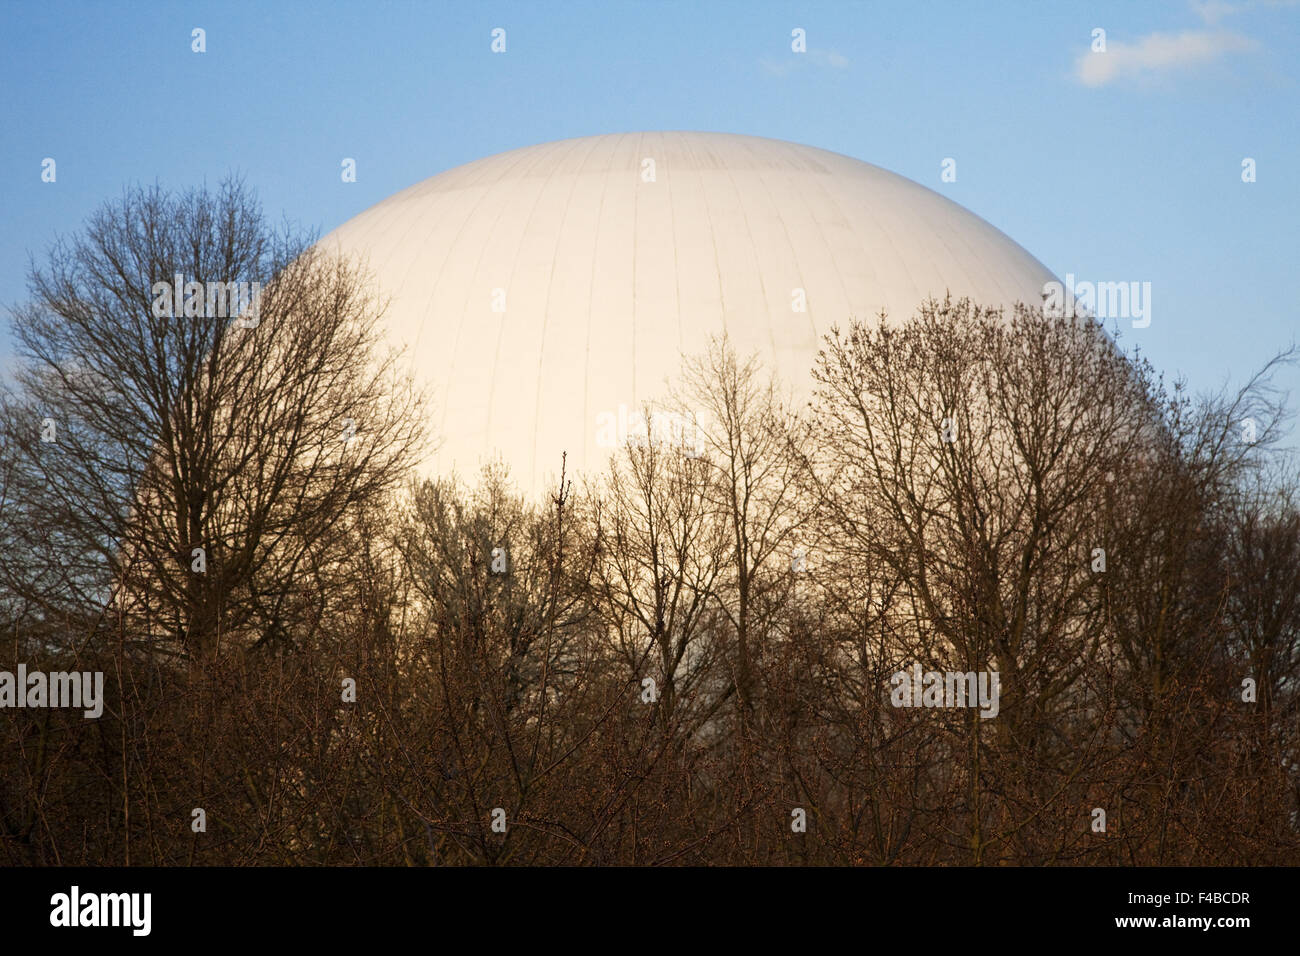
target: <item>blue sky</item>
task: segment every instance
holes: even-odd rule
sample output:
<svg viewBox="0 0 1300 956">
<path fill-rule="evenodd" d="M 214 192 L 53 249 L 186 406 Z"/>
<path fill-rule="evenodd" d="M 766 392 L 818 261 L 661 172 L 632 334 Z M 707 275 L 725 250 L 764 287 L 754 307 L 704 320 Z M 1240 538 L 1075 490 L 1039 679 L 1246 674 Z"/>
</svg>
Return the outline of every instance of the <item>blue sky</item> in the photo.
<svg viewBox="0 0 1300 956">
<path fill-rule="evenodd" d="M 27 255 L 77 227 L 96 205 L 134 181 L 184 187 L 240 171 L 257 191 L 269 215 L 328 230 L 403 187 L 477 157 L 548 140 L 637 129 L 717 130 L 780 138 L 827 148 L 885 167 L 944 193 L 1002 229 L 1062 277 L 1152 283 L 1151 325 L 1124 331 L 1122 342 L 1200 389 L 1236 382 L 1297 336 L 1300 233 L 1300 4 L 1264 0 L 1088 3 L 839 2 L 346 3 L 0 3 L 0 305 L 24 299 Z M 341 158 L 357 159 L 357 183 L 340 182 Z M 808 53 L 791 53 L 791 30 L 806 30 Z M 494 27 L 507 30 L 506 54 L 489 50 Z M 945 157 L 957 159 L 957 182 L 939 181 Z M 1094 28 L 1106 30 L 1107 53 L 1090 52 Z M 206 30 L 206 54 L 190 51 L 194 27 Z M 45 156 L 57 160 L 57 182 L 40 180 Z M 1256 160 L 1257 182 L 1242 183 L 1241 162 Z M 1300 373 L 1280 379 L 1300 400 Z M 0 357 L 11 353 L 8 335 L 0 332 Z"/>
</svg>

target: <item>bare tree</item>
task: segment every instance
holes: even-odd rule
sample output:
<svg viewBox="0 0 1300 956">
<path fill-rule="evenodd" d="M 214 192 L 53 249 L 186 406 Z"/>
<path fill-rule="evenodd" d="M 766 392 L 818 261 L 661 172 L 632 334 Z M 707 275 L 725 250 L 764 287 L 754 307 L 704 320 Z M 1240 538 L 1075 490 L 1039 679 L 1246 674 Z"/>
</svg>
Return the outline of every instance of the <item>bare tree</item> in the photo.
<svg viewBox="0 0 1300 956">
<path fill-rule="evenodd" d="M 113 588 L 123 608 L 143 618 L 133 637 L 162 633 L 171 652 L 212 650 L 219 633 L 246 631 L 254 642 L 279 640 L 319 595 L 319 577 L 334 559 L 330 550 L 357 509 L 396 487 L 421 450 L 421 399 L 400 373 L 395 355 L 379 350 L 380 306 L 359 268 L 308 245 L 305 238 L 268 231 L 256 202 L 239 182 L 227 180 L 215 193 L 201 188 L 176 197 L 158 188 L 131 190 L 93 214 L 83 235 L 58 243 L 30 277 L 32 300 L 12 316 L 21 359 L 16 390 L 4 403 L 3 429 L 12 457 L 9 472 L 23 515 L 6 526 L 22 564 L 4 563 L 10 585 L 46 603 L 101 607 Z"/>
<path fill-rule="evenodd" d="M 389 494 L 419 447 L 416 397 L 371 343 L 377 311 L 355 270 L 298 243 L 267 239 L 266 280 L 257 323 L 157 314 L 148 296 L 118 303 L 136 284 L 202 262 L 263 261 L 242 253 L 238 188 L 204 200 L 128 193 L 129 228 L 73 242 L 40 276 L 19 322 L 28 337 L 22 380 L 5 401 L 0 463 L 3 654 L 30 667 L 100 669 L 109 677 L 103 718 L 95 722 L 56 708 L 0 708 L 0 859 L 19 864 L 1098 864 L 1291 862 L 1300 848 L 1297 709 L 1299 539 L 1295 471 L 1273 454 L 1284 406 L 1263 377 L 1201 402 L 1164 386 L 1091 324 L 1021 309 L 1007 317 L 963 303 L 930 303 L 905 323 L 854 324 L 828 338 L 815 371 L 818 393 L 807 417 L 794 413 L 755 362 L 738 359 L 724 339 L 688 362 L 666 419 L 648 408 L 643 429 L 580 496 L 563 484 L 541 502 L 523 499 L 496 468 L 471 487 L 443 478 Z M 994 671 L 1003 678 L 998 710 L 894 707 L 890 678 L 913 663 L 941 671 Z M 1107 832 L 1089 827 L 1094 807 L 1107 810 Z"/>
<path fill-rule="evenodd" d="M 715 640 L 713 596 L 727 546 L 725 532 L 712 498 L 710 466 L 693 449 L 663 436 L 651 407 L 643 409 L 645 436 L 629 442 L 611 461 L 605 485 L 607 498 L 597 500 L 593 523 L 600 528 L 600 559 L 596 574 L 608 620 L 631 674 L 656 681 L 661 722 L 665 730 L 684 715 L 677 713 L 681 700 L 692 701 L 693 693 L 709 677 L 719 649 Z M 711 711 L 711 701 L 694 699 L 692 724 Z"/>
<path fill-rule="evenodd" d="M 777 616 L 790 583 L 790 571 L 806 566 L 806 544 L 799 538 L 812 506 L 798 483 L 807 431 L 781 394 L 775 378 L 763 378 L 757 357 L 741 360 L 726 337 L 713 339 L 704 354 L 686 358 L 672 407 L 683 422 L 692 421 L 689 433 L 699 446 L 691 449 L 708 467 L 711 480 L 706 492 L 711 505 L 722 518 L 728 539 L 727 559 L 713 589 L 734 635 L 733 680 L 742 726 L 748 722 L 753 709 L 760 635 L 773 635 Z"/>
</svg>

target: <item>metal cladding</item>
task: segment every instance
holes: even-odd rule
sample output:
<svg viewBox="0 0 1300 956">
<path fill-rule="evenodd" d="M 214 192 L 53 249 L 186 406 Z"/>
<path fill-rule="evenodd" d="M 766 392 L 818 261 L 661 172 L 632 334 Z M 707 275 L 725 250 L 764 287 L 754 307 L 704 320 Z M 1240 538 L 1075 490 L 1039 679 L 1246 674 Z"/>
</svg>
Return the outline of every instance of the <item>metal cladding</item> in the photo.
<svg viewBox="0 0 1300 956">
<path fill-rule="evenodd" d="M 607 423 L 635 417 L 642 403 L 660 397 L 684 354 L 703 351 L 710 336 L 725 331 L 741 354 L 756 353 L 798 393 L 806 393 L 822 334 L 854 317 L 870 319 L 883 309 L 901 320 L 929 295 L 969 296 L 982 305 L 1040 304 L 1050 271 L 996 228 L 938 193 L 873 165 L 813 147 L 749 136 L 694 132 L 642 132 L 578 138 L 532 146 L 481 159 L 425 180 L 368 209 L 322 239 L 323 245 L 366 258 L 390 304 L 387 321 L 392 343 L 406 347 L 416 375 L 432 388 L 434 434 L 441 443 L 430 470 L 472 477 L 483 463 L 500 457 L 523 491 L 537 493 L 558 472 L 562 452 L 567 452 L 570 473 L 601 469 L 611 453 Z"/>
</svg>

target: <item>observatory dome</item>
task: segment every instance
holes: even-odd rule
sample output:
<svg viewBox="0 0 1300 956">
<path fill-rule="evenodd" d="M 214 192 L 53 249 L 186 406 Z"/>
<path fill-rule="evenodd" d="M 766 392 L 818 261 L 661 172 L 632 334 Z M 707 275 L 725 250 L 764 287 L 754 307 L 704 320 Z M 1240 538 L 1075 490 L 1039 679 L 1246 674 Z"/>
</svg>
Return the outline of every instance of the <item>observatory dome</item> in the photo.
<svg viewBox="0 0 1300 956">
<path fill-rule="evenodd" d="M 702 352 L 713 335 L 726 332 L 741 355 L 755 353 L 797 393 L 806 394 L 821 335 L 854 317 L 869 319 L 883 309 L 901 321 L 928 296 L 967 296 L 985 305 L 1038 304 L 1051 273 L 995 227 L 936 192 L 875 166 L 818 148 L 743 135 L 691 132 L 644 132 L 577 138 L 523 148 L 471 162 L 411 186 L 361 213 L 321 240 L 324 246 L 365 258 L 390 306 L 386 318 L 390 341 L 405 348 L 415 375 L 431 389 L 433 436 L 441 443 L 430 470 L 473 478 L 481 464 L 500 457 L 522 490 L 537 494 L 558 472 L 563 451 L 571 474 L 601 469 L 614 449 L 606 439 L 609 421 L 634 419 L 642 403 L 662 396 L 666 378 L 677 374 L 682 355 Z"/>
</svg>

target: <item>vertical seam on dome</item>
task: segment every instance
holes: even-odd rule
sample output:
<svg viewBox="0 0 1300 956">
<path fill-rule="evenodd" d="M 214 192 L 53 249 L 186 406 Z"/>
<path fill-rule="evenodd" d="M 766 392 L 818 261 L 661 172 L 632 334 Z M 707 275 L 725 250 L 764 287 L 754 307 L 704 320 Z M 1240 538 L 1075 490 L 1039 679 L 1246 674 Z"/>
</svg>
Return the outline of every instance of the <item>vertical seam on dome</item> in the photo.
<svg viewBox="0 0 1300 956">
<path fill-rule="evenodd" d="M 448 253 L 441 267 L 434 289 L 435 294 L 448 261 L 453 251 L 459 247 L 461 237 L 467 224 L 471 221 L 491 191 L 488 187 L 475 202 L 458 228 L 448 248 Z M 468 297 L 471 293 L 467 287 L 465 302 L 460 307 L 455 336 L 448 358 L 448 394 L 450 394 L 450 378 L 455 365 L 469 302 Z M 527 155 L 521 155 L 502 173 L 497 174 L 498 183 L 504 174 L 512 173 L 528 159 Z M 445 402 L 441 412 L 439 428 L 441 432 L 445 433 L 449 402 Z M 478 251 L 473 272 L 470 278 L 471 282 L 482 262 L 485 243 Z M 499 224 L 503 211 L 499 211 L 487 235 L 489 239 Z M 520 152 L 527 153 L 531 151 L 530 147 Z"/>
<path fill-rule="evenodd" d="M 997 291 L 1001 305 L 1007 308 L 1014 308 L 1014 299 L 1008 296 L 1006 288 L 999 277 L 999 270 L 991 269 L 988 262 L 982 253 L 968 242 L 962 230 L 953 230 L 952 234 L 959 240 L 973 261 L 978 264 Z M 989 223 L 959 204 L 948 200 L 953 208 L 944 205 L 940 207 L 950 219 L 960 220 L 966 216 L 976 220 L 981 232 L 991 229 L 999 233 L 999 239 L 1005 238 L 1007 242 L 1013 242 Z M 986 247 L 996 247 L 999 258 L 1006 260 L 1004 244 L 1000 242 L 986 244 Z M 948 249 L 946 239 L 948 233 L 944 232 L 939 235 Z M 973 291 L 975 283 L 971 281 L 971 276 L 967 272 L 967 279 Z M 1018 263 L 1013 265 L 1017 272 L 1021 271 Z M 948 199 L 941 194 L 936 193 L 940 198 Z M 973 303 L 982 306 L 989 303 Z M 1026 303 L 1032 307 L 1034 302 Z"/>
<path fill-rule="evenodd" d="M 384 200 L 376 207 L 372 207 L 373 212 L 379 214 L 369 218 L 373 220 L 359 236 L 356 245 L 367 249 L 371 249 L 370 237 L 377 232 L 382 233 L 381 226 L 386 226 L 392 220 L 400 217 L 406 209 L 405 203 L 394 203 L 390 209 L 380 211 L 382 207 L 389 204 L 389 200 Z M 397 197 L 389 197 L 394 200 Z M 365 211 L 360 215 L 365 215 Z"/>
<path fill-rule="evenodd" d="M 502 221 L 507 203 L 503 201 L 502 207 L 493 222 L 482 245 L 479 247 L 474 266 L 467 283 L 466 302 L 462 307 L 455 348 L 459 349 L 459 343 L 469 305 L 469 297 L 472 293 L 473 282 L 483 262 L 484 251 Z M 537 166 L 554 151 L 556 143 L 546 144 L 549 148 L 539 148 L 532 164 L 528 167 L 529 171 Z M 484 449 L 488 448 L 492 410 L 491 405 L 492 391 L 490 388 L 487 406 L 487 420 L 484 427 Z M 492 369 L 492 379 L 494 384 L 496 371 L 495 358 Z M 457 354 L 453 353 L 452 362 L 454 362 Z M 444 423 L 446 416 L 446 410 L 444 410 Z M 507 278 L 507 296 L 509 283 Z M 479 453 L 481 458 L 483 449 Z"/>
<path fill-rule="evenodd" d="M 360 235 L 356 244 L 369 247 L 369 237 L 375 233 L 384 231 L 381 227 L 387 227 L 390 221 L 401 217 L 402 213 L 409 213 L 413 202 L 424 199 L 433 181 L 443 176 L 450 175 L 465 171 L 466 164 L 461 164 L 426 178 L 388 197 L 369 210 L 363 212 L 359 215 L 365 215 L 367 211 L 382 212 Z M 474 171 L 479 174 L 470 184 L 475 185 L 482 180 L 484 172 L 492 166 L 489 160 L 496 157 L 483 157 L 466 165 L 481 167 Z M 510 168 L 522 161 L 520 157 Z M 528 152 L 526 147 L 519 152 Z"/>
<path fill-rule="evenodd" d="M 583 466 L 587 464 L 587 448 L 588 424 L 591 420 L 590 407 L 591 330 L 594 313 L 594 286 L 597 264 L 601 226 L 604 220 L 604 208 L 610 176 L 602 176 L 601 196 L 596 217 L 596 225 L 592 239 L 591 274 L 589 282 L 587 328 L 584 350 L 584 373 L 582 442 L 583 440 Z M 616 160 L 623 142 L 626 138 L 626 134 L 619 134 L 611 153 L 611 157 Z"/>
<path fill-rule="evenodd" d="M 822 224 L 816 214 L 816 207 L 808 201 L 808 194 L 801 186 L 809 177 L 805 177 L 800 183 L 798 194 L 803 205 L 808 209 L 811 220 L 826 250 L 831 269 L 841 287 L 844 303 L 852 315 L 855 307 L 841 268 L 836 260 L 834 248 L 829 241 Z M 854 228 L 848 217 L 843 215 L 836 197 L 822 185 L 820 179 L 813 176 L 817 191 L 824 197 L 834 211 L 839 214 L 854 237 L 861 252 L 865 254 L 865 249 L 862 245 L 860 236 Z M 874 264 L 872 264 L 873 276 L 877 275 Z M 832 320 L 832 325 L 838 325 L 837 320 Z"/>
<path fill-rule="evenodd" d="M 640 190 L 634 175 L 631 265 L 632 333 L 632 364 L 631 375 L 633 400 L 636 405 L 637 387 L 637 346 L 638 342 L 637 327 L 637 267 L 639 204 Z M 643 154 L 644 132 L 639 132 L 636 149 L 633 159 L 635 171 L 637 158 Z"/>
<path fill-rule="evenodd" d="M 737 187 L 731 171 L 727 168 L 727 176 L 737 200 L 750 242 L 750 247 L 754 265 L 754 271 L 758 281 L 761 297 L 768 321 L 768 333 L 771 350 L 773 369 L 779 369 L 779 353 L 776 345 L 775 330 L 775 317 L 772 312 L 770 303 L 767 297 L 765 281 L 752 226 L 750 224 L 741 192 Z M 759 164 L 755 161 L 755 173 L 761 184 L 762 180 Z M 742 139 L 741 144 L 749 151 L 748 144 Z M 779 221 L 781 219 L 780 212 L 773 207 Z"/>
<path fill-rule="evenodd" d="M 465 215 L 449 245 L 438 267 L 422 316 L 427 317 L 433 300 L 441 283 L 448 262 L 454 250 L 458 247 L 460 236 L 463 232 L 465 224 L 469 222 L 482 203 L 486 195 L 486 190 Z M 471 166 L 482 165 L 478 170 L 472 170 L 475 174 L 466 183 L 456 186 L 461 190 L 478 187 L 483 181 L 492 164 L 482 160 L 470 164 Z M 423 317 L 420 326 L 416 331 L 415 339 L 412 345 L 413 351 L 417 350 L 424 333 L 425 323 Z M 426 238 L 436 232 L 440 225 L 437 214 L 429 215 L 433 221 L 429 227 Z M 505 169 L 505 174 L 509 174 L 523 162 L 526 157 L 520 156 Z M 448 357 L 448 369 L 455 359 L 454 350 Z M 432 199 L 450 195 L 452 191 L 448 189 Z M 455 343 L 458 344 L 461 325 L 458 323 Z M 434 176 L 419 185 L 429 184 L 440 176 Z M 445 408 L 441 424 L 445 426 Z M 524 153 L 529 152 L 526 148 L 516 152 Z M 447 172 L 453 172 L 463 167 L 458 167 Z M 500 180 L 502 174 L 498 172 L 497 179 Z M 461 320 L 463 323 L 463 309 Z"/>
<path fill-rule="evenodd" d="M 946 265 L 950 265 L 963 274 L 968 288 L 973 291 L 976 285 L 971 274 L 962 264 L 947 241 L 946 227 L 935 228 L 933 220 L 923 214 L 919 204 L 908 203 L 908 209 L 928 228 L 928 232 L 936 237 L 939 245 L 949 258 Z M 904 177 L 899 177 L 905 183 L 922 194 L 923 199 L 937 198 L 942 201 L 939 208 L 945 214 L 965 209 L 942 194 Z M 913 279 L 913 286 L 924 299 L 937 298 L 936 290 L 921 289 Z M 987 274 L 988 266 L 976 252 L 973 257 Z M 994 283 L 998 288 L 1000 296 L 1005 297 L 1005 292 L 995 278 Z M 951 292 L 951 286 L 945 285 L 945 295 Z M 913 307 L 914 312 L 920 304 L 919 300 Z M 968 245 L 966 251 L 975 252 Z"/>
<path fill-rule="evenodd" d="M 600 136 L 590 140 L 590 146 L 574 174 L 557 231 L 551 258 L 551 266 L 542 313 L 542 324 L 537 369 L 537 378 L 534 403 L 534 422 L 529 487 L 534 489 L 538 477 L 537 450 L 541 419 L 542 374 L 546 349 L 546 337 L 549 326 L 549 308 L 551 293 L 554 286 L 555 266 L 570 206 L 584 167 L 600 143 Z M 584 139 L 571 140 L 575 146 Z"/>
<path fill-rule="evenodd" d="M 498 375 L 502 344 L 505 339 L 507 327 L 510 320 L 509 307 L 507 303 L 506 311 L 502 313 L 495 352 L 493 357 L 487 405 L 487 417 L 484 436 L 486 450 L 491 450 L 491 440 L 495 393 L 495 386 Z M 529 227 L 534 217 L 541 198 L 555 175 L 556 163 L 551 163 L 550 168 L 537 191 L 531 208 L 523 223 L 523 228 L 506 276 L 505 287 L 508 302 L 510 290 L 517 267 L 519 254 L 528 236 Z M 548 160 L 561 146 L 566 144 L 572 149 L 572 140 L 562 140 L 552 144 L 552 148 L 545 152 Z"/>
<path fill-rule="evenodd" d="M 795 245 L 790 236 L 787 224 L 768 181 L 759 169 L 757 176 L 767 195 L 769 203 L 774 211 L 781 226 L 782 233 L 794 264 L 800 287 L 804 290 L 807 297 L 808 284 Z M 815 347 L 821 345 L 816 324 L 813 319 L 812 310 L 805 311 Z M 753 152 L 751 144 L 746 140 L 746 148 Z M 787 151 L 795 151 L 790 147 L 787 143 Z"/>
<path fill-rule="evenodd" d="M 665 181 L 667 185 L 669 214 L 670 218 L 670 244 L 673 254 L 674 300 L 676 312 L 678 337 L 676 351 L 680 357 L 684 352 L 684 335 L 683 318 L 681 302 L 680 264 L 676 228 L 676 213 L 672 185 L 671 167 Z M 684 134 L 678 130 L 675 135 L 679 141 L 684 141 Z M 686 151 L 679 146 L 679 152 Z M 666 149 L 664 159 L 668 158 Z"/>
<path fill-rule="evenodd" d="M 421 260 L 417 254 L 411 256 L 407 269 L 393 294 L 400 294 L 400 290 L 404 288 L 411 274 L 415 271 Z M 419 344 L 424 332 L 424 321 L 422 320 L 415 331 L 413 341 L 411 342 L 412 358 L 418 352 Z M 418 214 L 412 217 L 412 221 L 399 243 L 399 247 L 405 244 L 405 236 L 410 234 L 417 226 L 422 217 Z M 434 221 L 435 225 L 431 226 L 426 234 L 426 241 L 428 235 L 432 233 L 437 223 L 438 197 L 433 197 L 434 209 L 430 212 L 430 216 Z M 430 298 L 436 291 L 437 279 L 430 293 Z M 427 314 L 427 303 L 422 315 Z M 423 244 L 415 248 L 423 248 Z M 421 209 L 421 214 L 427 210 Z"/>
<path fill-rule="evenodd" d="M 720 258 L 718 252 L 717 236 L 708 199 L 708 192 L 703 176 L 703 170 L 701 165 L 697 163 L 696 168 L 705 215 L 709 228 L 709 234 L 714 253 L 715 263 L 715 275 L 717 282 L 719 300 L 719 315 L 724 335 L 728 332 L 726 317 L 726 305 L 723 287 Z"/>
<path fill-rule="evenodd" d="M 876 227 L 876 232 L 888 243 L 892 250 L 914 292 L 913 299 L 920 290 L 916 280 L 908 266 L 906 259 L 901 253 L 892 233 L 884 228 L 872 202 L 868 201 L 862 205 Z M 865 257 L 866 249 L 860 234 L 849 217 L 843 216 L 844 222 L 854 237 L 858 247 Z M 837 199 L 823 186 L 819 183 L 820 191 L 829 199 L 836 210 L 840 209 Z M 893 178 L 894 174 L 878 167 L 871 166 L 873 174 Z M 873 272 L 877 277 L 877 287 L 884 293 L 884 283 L 879 278 L 879 273 L 872 262 Z M 872 199 L 887 191 L 874 188 L 870 191 Z M 846 303 L 852 311 L 855 305 L 849 298 L 846 287 Z M 891 307 L 891 303 L 881 303 L 886 310 Z M 904 318 L 909 318 L 913 312 L 909 312 Z M 910 307 L 914 313 L 916 303 Z"/>
</svg>

